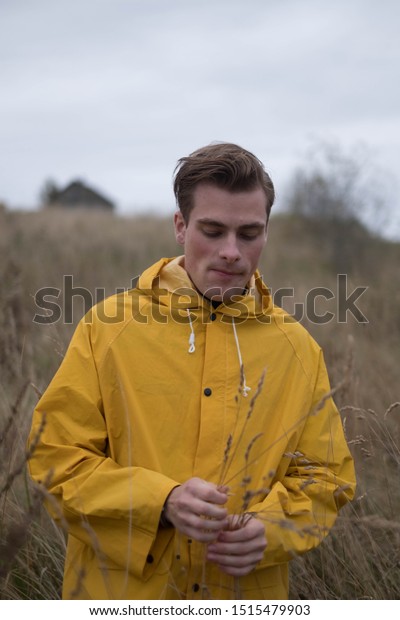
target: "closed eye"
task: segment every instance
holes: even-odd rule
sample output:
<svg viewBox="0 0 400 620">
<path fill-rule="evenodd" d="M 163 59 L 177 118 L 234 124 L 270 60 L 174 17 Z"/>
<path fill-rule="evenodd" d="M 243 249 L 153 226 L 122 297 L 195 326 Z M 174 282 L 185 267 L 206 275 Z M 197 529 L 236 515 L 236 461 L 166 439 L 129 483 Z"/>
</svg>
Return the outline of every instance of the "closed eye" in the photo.
<svg viewBox="0 0 400 620">
<path fill-rule="evenodd" d="M 260 234 L 259 232 L 252 233 L 248 233 L 242 232 L 244 233 L 240 233 L 240 237 L 245 240 L 253 240 L 258 238 Z"/>
<path fill-rule="evenodd" d="M 260 235 L 264 234 L 264 227 L 260 227 L 256 226 L 258 227 L 245 227 L 240 230 L 239 231 L 239 235 L 242 239 L 247 240 L 254 240 L 260 237 Z"/>
<path fill-rule="evenodd" d="M 265 232 L 265 228 L 262 226 L 244 226 L 243 228 L 239 228 L 236 233 L 238 238 L 244 241 L 250 241 L 258 239 Z M 209 227 L 204 226 L 200 228 L 203 235 L 209 238 L 218 238 L 222 236 L 227 232 L 225 228 L 221 227 Z"/>
<path fill-rule="evenodd" d="M 202 231 L 203 233 L 206 237 L 214 238 L 219 237 L 222 233 L 222 231 L 218 229 L 214 230 L 203 229 Z"/>
</svg>

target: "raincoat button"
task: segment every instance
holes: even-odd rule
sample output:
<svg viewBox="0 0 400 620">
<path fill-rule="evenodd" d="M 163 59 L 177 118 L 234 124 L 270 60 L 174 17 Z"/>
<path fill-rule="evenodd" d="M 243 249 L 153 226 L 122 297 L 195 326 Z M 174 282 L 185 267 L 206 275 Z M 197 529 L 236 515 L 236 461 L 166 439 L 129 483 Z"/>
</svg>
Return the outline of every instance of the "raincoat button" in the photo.
<svg viewBox="0 0 400 620">
<path fill-rule="evenodd" d="M 152 555 L 150 554 L 149 553 L 146 560 L 148 564 L 149 562 L 150 564 L 153 563 L 154 559 Z"/>
<path fill-rule="evenodd" d="M 194 592 L 198 592 L 200 589 L 200 587 L 198 583 L 194 583 L 196 584 L 193 584 L 192 589 Z"/>
<path fill-rule="evenodd" d="M 216 319 L 216 315 L 215 313 L 211 313 L 210 316 L 210 320 L 213 321 Z"/>
<path fill-rule="evenodd" d="M 209 396 L 213 393 L 212 392 L 211 388 L 208 388 L 208 387 L 204 389 L 204 395 L 208 397 Z"/>
</svg>

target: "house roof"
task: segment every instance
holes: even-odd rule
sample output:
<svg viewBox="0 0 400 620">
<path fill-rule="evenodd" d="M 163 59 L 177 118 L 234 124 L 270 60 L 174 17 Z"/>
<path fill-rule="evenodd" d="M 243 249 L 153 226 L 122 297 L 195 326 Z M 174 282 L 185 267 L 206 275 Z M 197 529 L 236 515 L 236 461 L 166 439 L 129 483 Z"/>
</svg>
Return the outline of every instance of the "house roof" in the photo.
<svg viewBox="0 0 400 620">
<path fill-rule="evenodd" d="M 62 190 L 56 192 L 52 200 L 53 203 L 68 207 L 77 207 L 81 206 L 114 209 L 115 205 L 113 202 L 92 188 L 88 186 L 80 180 L 74 180 Z"/>
</svg>

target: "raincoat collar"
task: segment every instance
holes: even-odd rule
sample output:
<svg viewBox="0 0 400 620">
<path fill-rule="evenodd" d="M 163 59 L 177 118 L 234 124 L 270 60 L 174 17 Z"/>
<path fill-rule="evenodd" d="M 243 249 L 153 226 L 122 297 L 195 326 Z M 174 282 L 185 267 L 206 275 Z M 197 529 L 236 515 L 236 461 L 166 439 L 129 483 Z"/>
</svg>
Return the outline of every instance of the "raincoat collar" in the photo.
<svg viewBox="0 0 400 620">
<path fill-rule="evenodd" d="M 196 290 L 186 271 L 182 266 L 184 256 L 179 256 L 174 258 L 163 258 L 143 272 L 139 279 L 137 288 L 148 295 L 151 294 L 159 304 L 172 308 L 189 309 L 201 309 L 212 310 L 212 303 Z M 227 304 L 222 303 L 213 311 L 237 318 L 244 316 L 248 318 L 255 318 L 261 315 L 271 314 L 272 308 L 272 298 L 269 290 L 262 280 L 258 269 L 250 281 L 245 295 L 237 296 L 234 302 Z"/>
</svg>

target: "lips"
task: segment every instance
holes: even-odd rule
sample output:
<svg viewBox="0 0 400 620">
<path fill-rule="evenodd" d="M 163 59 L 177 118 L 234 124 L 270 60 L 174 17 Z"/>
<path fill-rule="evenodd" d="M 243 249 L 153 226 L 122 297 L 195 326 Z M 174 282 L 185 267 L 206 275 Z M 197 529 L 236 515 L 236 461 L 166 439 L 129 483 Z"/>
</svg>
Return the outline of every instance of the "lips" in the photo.
<svg viewBox="0 0 400 620">
<path fill-rule="evenodd" d="M 228 271 L 225 269 L 214 268 L 216 267 L 210 269 L 210 271 L 212 271 L 223 276 L 230 277 L 235 276 L 239 276 L 243 273 L 241 272 L 232 271 Z"/>
</svg>

